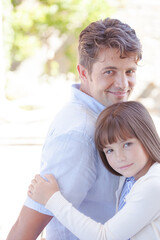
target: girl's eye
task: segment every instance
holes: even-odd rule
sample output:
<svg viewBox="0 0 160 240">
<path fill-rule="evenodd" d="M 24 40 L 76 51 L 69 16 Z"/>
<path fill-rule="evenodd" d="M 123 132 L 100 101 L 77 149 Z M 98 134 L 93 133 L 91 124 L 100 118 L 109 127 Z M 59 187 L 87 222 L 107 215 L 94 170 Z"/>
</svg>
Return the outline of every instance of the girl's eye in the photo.
<svg viewBox="0 0 160 240">
<path fill-rule="evenodd" d="M 124 147 L 128 147 L 133 143 L 130 142 L 128 142 L 124 144 Z"/>
<path fill-rule="evenodd" d="M 107 154 L 109 154 L 113 152 L 113 149 L 109 149 L 104 152 Z"/>
</svg>

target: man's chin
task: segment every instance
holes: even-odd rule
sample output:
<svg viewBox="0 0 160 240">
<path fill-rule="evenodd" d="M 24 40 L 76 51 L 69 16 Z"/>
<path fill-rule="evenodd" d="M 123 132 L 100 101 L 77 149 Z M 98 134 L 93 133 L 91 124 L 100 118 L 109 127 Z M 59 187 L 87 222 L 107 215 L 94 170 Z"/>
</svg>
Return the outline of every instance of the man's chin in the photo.
<svg viewBox="0 0 160 240">
<path fill-rule="evenodd" d="M 116 100 L 111 103 L 114 104 L 122 102 L 128 101 L 128 98 L 120 98 L 116 99 Z"/>
<path fill-rule="evenodd" d="M 122 102 L 128 101 L 128 96 L 126 97 L 120 97 L 115 99 L 109 100 L 111 101 L 107 100 L 103 102 L 100 102 L 106 107 L 108 107 L 114 104 Z"/>
</svg>

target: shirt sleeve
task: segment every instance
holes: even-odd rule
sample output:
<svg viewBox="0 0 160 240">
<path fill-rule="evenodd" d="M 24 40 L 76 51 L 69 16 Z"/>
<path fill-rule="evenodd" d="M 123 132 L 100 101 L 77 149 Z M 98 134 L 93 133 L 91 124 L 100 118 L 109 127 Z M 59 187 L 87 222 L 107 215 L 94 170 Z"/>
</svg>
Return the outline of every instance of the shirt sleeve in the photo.
<svg viewBox="0 0 160 240">
<path fill-rule="evenodd" d="M 62 192 L 64 197 L 71 202 L 75 207 L 79 206 L 86 196 L 96 179 L 96 160 L 95 151 L 94 147 L 93 140 L 88 137 L 82 133 L 76 131 L 72 131 L 62 135 L 56 136 L 53 135 L 49 136 L 43 148 L 42 154 L 41 169 L 41 174 L 43 177 L 46 173 L 49 174 L 53 174 L 56 178 L 59 184 L 61 192 Z M 38 206 L 35 202 L 34 204 L 28 199 L 28 203 L 30 203 L 29 207 L 39 211 L 46 214 L 46 211 L 43 206 Z M 47 209 L 49 215 L 51 214 Z M 36 205 L 38 207 L 35 209 Z"/>
<path fill-rule="evenodd" d="M 59 221 L 81 240 L 86 240 L 90 239 L 95 240 L 122 240 L 130 238 L 133 236 L 159 216 L 160 212 L 160 190 L 159 192 L 160 184 L 159 177 L 155 177 L 145 180 L 144 182 L 138 183 L 134 187 L 131 194 L 129 194 L 126 204 L 116 215 L 107 222 L 105 224 L 101 224 L 96 222 L 78 211 L 62 196 L 60 192 L 56 192 L 48 201 L 46 205 L 46 208 L 53 212 Z"/>
</svg>

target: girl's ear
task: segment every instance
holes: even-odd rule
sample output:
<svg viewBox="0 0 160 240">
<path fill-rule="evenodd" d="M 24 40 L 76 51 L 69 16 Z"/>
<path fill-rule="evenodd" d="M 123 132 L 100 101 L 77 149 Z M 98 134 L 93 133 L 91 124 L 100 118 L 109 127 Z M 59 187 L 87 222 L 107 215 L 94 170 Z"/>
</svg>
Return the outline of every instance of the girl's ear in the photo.
<svg viewBox="0 0 160 240">
<path fill-rule="evenodd" d="M 79 64 L 78 63 L 77 68 L 79 74 L 79 78 L 80 78 L 82 83 L 86 83 L 86 82 L 88 79 L 88 73 L 87 69 L 83 66 Z"/>
</svg>

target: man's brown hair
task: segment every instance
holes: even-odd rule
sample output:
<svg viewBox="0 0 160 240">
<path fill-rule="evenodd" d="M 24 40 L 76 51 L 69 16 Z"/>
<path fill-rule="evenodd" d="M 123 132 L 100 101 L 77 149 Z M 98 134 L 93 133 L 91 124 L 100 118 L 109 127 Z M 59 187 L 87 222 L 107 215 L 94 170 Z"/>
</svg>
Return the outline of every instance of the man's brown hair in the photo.
<svg viewBox="0 0 160 240">
<path fill-rule="evenodd" d="M 123 102 L 114 104 L 102 111 L 97 120 L 96 124 L 95 139 L 95 143 L 104 164 L 106 168 L 114 174 L 119 175 L 109 164 L 103 151 L 106 145 L 111 144 L 120 140 L 126 140 L 129 138 L 137 138 L 141 143 L 146 151 L 148 155 L 151 160 L 156 162 L 160 162 L 160 139 L 155 127 L 154 123 L 149 113 L 145 107 L 141 103 L 134 101 L 129 101 L 127 102 Z"/>
<path fill-rule="evenodd" d="M 105 48 L 116 48 L 120 53 L 120 58 L 128 57 L 132 54 L 134 54 L 136 58 L 136 60 L 135 58 L 136 64 L 142 57 L 142 51 L 141 44 L 139 40 L 136 35 L 135 30 L 131 28 L 128 24 L 122 23 L 120 20 L 107 18 L 106 19 L 93 22 L 84 29 L 81 33 L 79 37 L 79 63 L 85 67 L 88 71 L 91 74 L 92 70 L 93 63 L 97 61 L 97 57 L 100 50 L 100 49 Z"/>
</svg>

